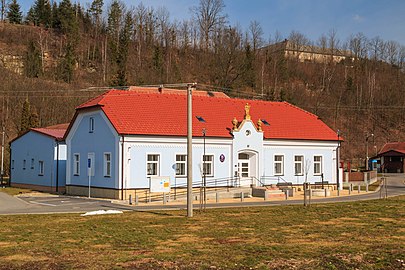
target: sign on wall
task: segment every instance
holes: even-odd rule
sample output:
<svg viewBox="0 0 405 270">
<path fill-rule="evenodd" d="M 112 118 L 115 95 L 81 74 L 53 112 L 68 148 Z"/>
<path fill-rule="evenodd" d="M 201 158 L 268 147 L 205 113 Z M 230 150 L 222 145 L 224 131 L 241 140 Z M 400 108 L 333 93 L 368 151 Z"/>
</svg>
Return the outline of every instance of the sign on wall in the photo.
<svg viewBox="0 0 405 270">
<path fill-rule="evenodd" d="M 170 178 L 168 175 L 167 177 L 161 176 L 153 176 L 151 177 L 150 178 L 150 192 L 169 193 L 170 191 Z"/>
<path fill-rule="evenodd" d="M 220 162 L 224 162 L 225 160 L 225 156 L 226 155 L 222 154 L 220 156 Z"/>
</svg>

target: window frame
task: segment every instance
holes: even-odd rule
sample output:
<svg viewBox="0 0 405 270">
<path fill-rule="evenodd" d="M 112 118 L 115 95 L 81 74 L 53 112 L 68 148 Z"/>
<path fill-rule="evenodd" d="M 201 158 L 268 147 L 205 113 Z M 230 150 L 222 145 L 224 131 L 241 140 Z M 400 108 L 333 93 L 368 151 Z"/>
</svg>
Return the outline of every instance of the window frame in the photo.
<svg viewBox="0 0 405 270">
<path fill-rule="evenodd" d="M 75 176 L 79 176 L 80 174 L 80 153 L 74 153 L 73 156 L 73 175 Z M 78 157 L 77 161 L 76 158 L 76 157 Z"/>
<path fill-rule="evenodd" d="M 183 154 L 181 153 L 179 154 L 175 154 L 175 177 L 186 177 L 187 175 L 187 154 Z M 183 164 L 184 168 L 184 174 L 178 174 L 178 164 Z M 185 158 L 185 160 L 177 160 L 178 155 L 179 156 L 184 156 Z"/>
<path fill-rule="evenodd" d="M 43 160 L 39 160 L 38 163 L 38 170 L 39 168 L 38 174 L 39 176 L 43 176 L 44 174 L 44 162 Z"/>
<path fill-rule="evenodd" d="M 318 176 L 322 175 L 323 171 L 323 156 L 321 155 L 314 155 L 313 159 L 314 165 L 314 169 L 313 171 L 314 175 Z M 316 164 L 319 164 L 319 167 L 320 171 L 318 172 L 315 171 L 316 167 Z M 320 158 L 320 161 L 318 161 L 314 160 L 318 157 Z"/>
<path fill-rule="evenodd" d="M 160 153 L 147 153 L 146 156 L 146 173 L 147 177 L 156 176 L 160 176 Z M 149 169 L 148 171 L 149 165 L 150 164 L 156 164 L 156 174 L 149 174 Z M 156 161 L 149 161 L 149 156 L 157 156 L 158 158 L 158 160 Z"/>
<path fill-rule="evenodd" d="M 275 154 L 273 158 L 274 170 L 274 175 L 277 176 L 283 176 L 284 174 L 284 154 Z M 279 164 L 281 165 L 280 168 L 281 172 L 277 172 L 277 166 L 275 165 Z M 276 157 L 282 157 L 282 160 L 280 161 L 276 161 Z"/>
<path fill-rule="evenodd" d="M 303 176 L 304 174 L 304 155 L 294 155 L 294 175 L 297 176 Z M 300 164 L 301 168 L 300 172 L 297 172 L 296 168 L 297 169 L 296 165 L 299 164 Z M 301 161 L 297 161 L 296 158 L 297 157 L 301 157 Z"/>
<path fill-rule="evenodd" d="M 205 156 L 203 153 L 202 158 L 202 175 L 208 177 L 214 177 L 214 161 L 215 155 L 213 154 L 207 154 L 206 152 Z M 205 173 L 205 169 L 204 166 L 205 164 L 207 168 L 207 164 L 210 164 L 211 166 L 211 171 L 209 173 Z M 205 160 L 204 162 L 204 157 L 212 157 L 212 160 Z"/>
<path fill-rule="evenodd" d="M 89 133 L 94 133 L 95 125 L 95 121 L 94 117 L 89 117 Z"/>
<path fill-rule="evenodd" d="M 112 174 L 112 156 L 111 152 L 104 152 L 103 155 L 103 169 L 104 177 L 110 178 Z M 106 156 L 109 156 L 109 160 L 107 160 Z M 109 173 L 108 171 L 109 168 Z"/>
</svg>

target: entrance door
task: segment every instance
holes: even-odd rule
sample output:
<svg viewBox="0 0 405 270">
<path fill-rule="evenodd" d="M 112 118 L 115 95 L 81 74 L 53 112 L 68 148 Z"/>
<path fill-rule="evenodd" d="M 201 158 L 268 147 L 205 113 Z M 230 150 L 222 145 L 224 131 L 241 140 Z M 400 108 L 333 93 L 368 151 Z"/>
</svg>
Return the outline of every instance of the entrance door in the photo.
<svg viewBox="0 0 405 270">
<path fill-rule="evenodd" d="M 251 183 L 251 178 L 250 180 L 251 175 L 250 168 L 250 158 L 249 154 L 244 153 L 240 153 L 238 156 L 238 174 L 240 178 L 240 182 L 241 186 L 244 186 L 252 184 Z"/>
</svg>

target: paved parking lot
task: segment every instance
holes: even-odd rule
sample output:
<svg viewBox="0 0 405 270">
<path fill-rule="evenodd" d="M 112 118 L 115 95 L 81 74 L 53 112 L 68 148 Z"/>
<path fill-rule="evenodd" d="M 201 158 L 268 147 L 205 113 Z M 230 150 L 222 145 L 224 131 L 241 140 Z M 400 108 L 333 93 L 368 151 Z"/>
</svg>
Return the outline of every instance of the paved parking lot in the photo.
<svg viewBox="0 0 405 270">
<path fill-rule="evenodd" d="M 113 203 L 109 200 L 95 199 L 90 199 L 81 197 L 61 196 L 45 196 L 41 194 L 33 196 L 23 195 L 16 197 L 10 196 L 4 193 L 0 192 L 0 214 L 28 214 L 51 213 L 81 213 L 98 210 L 118 210 L 141 211 L 171 209 L 185 209 L 186 205 L 185 202 L 178 205 L 140 205 L 138 206 Z M 286 200 L 282 201 L 240 202 L 225 203 L 211 203 L 207 204 L 208 208 L 227 207 L 256 206 L 265 206 L 289 204 L 303 204 L 302 200 Z M 396 196 L 405 194 L 405 174 L 399 174 L 397 175 L 389 175 L 387 179 L 388 183 L 387 190 L 387 196 Z M 381 192 L 371 192 L 366 194 L 354 196 L 347 196 L 323 198 L 318 199 L 312 203 L 327 203 L 362 200 L 378 199 L 381 195 Z M 200 206 L 194 203 L 194 208 L 196 209 Z"/>
<path fill-rule="evenodd" d="M 133 210 L 130 208 L 125 206 L 114 204 L 107 200 L 99 200 L 75 197 L 59 196 L 34 197 L 30 196 L 24 196 L 14 197 L 4 194 L 0 198 L 0 214 L 24 214 L 47 213 L 67 213 L 78 212 L 82 213 L 87 211 L 116 209 L 117 210 Z"/>
</svg>

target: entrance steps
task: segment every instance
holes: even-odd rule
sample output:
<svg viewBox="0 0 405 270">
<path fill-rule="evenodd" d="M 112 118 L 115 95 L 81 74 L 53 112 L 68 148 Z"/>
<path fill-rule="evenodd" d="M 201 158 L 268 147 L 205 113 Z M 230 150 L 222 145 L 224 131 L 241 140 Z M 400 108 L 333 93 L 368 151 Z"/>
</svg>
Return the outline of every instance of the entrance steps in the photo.
<svg viewBox="0 0 405 270">
<path fill-rule="evenodd" d="M 255 197 L 260 197 L 265 199 L 278 198 L 283 198 L 286 196 L 284 191 L 281 190 L 277 187 L 269 186 L 271 187 L 253 187 L 252 190 L 252 196 Z"/>
</svg>

